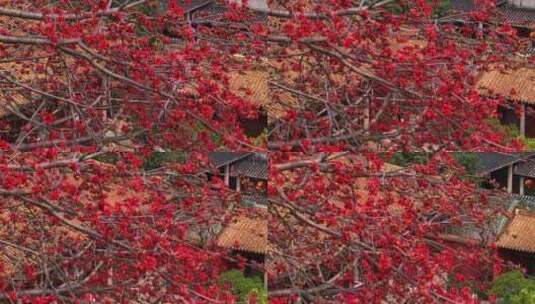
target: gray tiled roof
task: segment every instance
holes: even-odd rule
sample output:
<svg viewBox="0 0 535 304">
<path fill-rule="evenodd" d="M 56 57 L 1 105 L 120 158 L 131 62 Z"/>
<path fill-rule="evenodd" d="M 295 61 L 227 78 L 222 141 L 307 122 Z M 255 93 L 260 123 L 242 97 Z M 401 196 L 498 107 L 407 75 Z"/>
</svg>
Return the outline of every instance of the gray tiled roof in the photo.
<svg viewBox="0 0 535 304">
<path fill-rule="evenodd" d="M 520 26 L 524 26 L 529 27 L 535 24 L 535 10 L 531 9 L 526 9 L 514 7 L 508 5 L 504 5 L 499 7 L 498 11 L 499 17 L 498 15 L 499 20 L 503 22 L 507 22 L 513 25 Z"/>
<path fill-rule="evenodd" d="M 227 164 L 235 162 L 251 154 L 251 152 L 235 152 L 220 151 L 216 152 L 213 152 L 208 155 L 210 162 L 217 168 L 218 168 Z"/>
<path fill-rule="evenodd" d="M 229 10 L 229 6 L 222 0 L 178 0 L 177 2 L 178 6 L 182 8 L 185 13 L 192 13 L 193 19 L 198 20 L 215 20 L 219 19 Z M 267 15 L 259 13 L 254 13 L 255 18 L 251 21 L 261 22 L 267 20 Z M 160 0 L 159 9 L 157 9 L 163 13 L 168 9 L 168 1 Z"/>
<path fill-rule="evenodd" d="M 267 180 L 269 175 L 268 162 L 267 155 L 259 153 L 245 152 L 213 152 L 209 154 L 209 159 L 216 168 L 219 168 L 230 163 L 231 166 L 230 173 L 231 176 L 243 176 Z"/>
<path fill-rule="evenodd" d="M 511 205 L 514 207 L 518 206 L 522 207 L 535 208 L 535 196 L 529 195 L 510 194 L 511 200 Z M 517 204 L 512 204 L 516 201 Z"/>
<path fill-rule="evenodd" d="M 535 196 L 528 195 L 510 194 L 511 198 L 523 201 L 527 201 L 535 203 Z"/>
<path fill-rule="evenodd" d="M 450 2 L 451 8 L 459 12 L 463 13 L 472 12 L 477 10 L 476 6 L 473 0 L 450 0 Z"/>
<path fill-rule="evenodd" d="M 494 171 L 505 167 L 522 160 L 525 156 L 524 154 L 520 154 L 514 153 L 514 154 L 495 152 L 474 152 L 474 154 L 478 156 L 478 162 L 476 170 L 479 175 L 484 175 Z"/>
<path fill-rule="evenodd" d="M 246 205 L 250 205 L 255 206 L 257 205 L 262 206 L 267 206 L 268 202 L 268 200 L 267 195 L 257 194 L 249 195 L 251 194 L 243 194 L 242 197 L 242 203 Z"/>
<path fill-rule="evenodd" d="M 475 161 L 477 161 L 475 169 L 477 175 L 482 176 L 503 168 L 508 166 L 512 164 L 528 162 L 535 162 L 535 152 L 519 152 L 513 153 L 491 152 L 453 152 L 454 155 L 458 155 L 475 156 Z M 521 172 L 526 172 L 524 171 L 518 171 Z M 535 174 L 535 171 L 532 172 Z"/>
<path fill-rule="evenodd" d="M 515 7 L 510 5 L 506 4 L 507 1 L 499 0 L 496 1 L 497 9 L 497 16 L 499 21 L 503 22 L 507 22 L 517 26 L 524 26 L 528 27 L 535 24 L 535 9 L 527 9 Z M 469 13 L 474 12 L 478 10 L 478 8 L 474 1 L 475 0 L 450 0 L 451 8 L 456 11 L 460 13 Z"/>
<path fill-rule="evenodd" d="M 459 12 L 461 12 L 465 13 L 477 11 L 479 9 L 477 4 L 476 4 L 474 0 L 450 0 L 449 2 L 451 6 L 451 8 Z M 497 0 L 495 1 L 494 1 L 497 7 L 499 7 L 503 5 L 506 1 L 504 0 Z"/>
<path fill-rule="evenodd" d="M 225 5 L 211 2 L 212 3 L 195 12 L 195 19 L 208 19 L 207 17 L 211 16 L 212 17 L 221 16 L 226 13 L 228 9 Z"/>
<path fill-rule="evenodd" d="M 528 160 L 517 164 L 515 168 L 514 174 L 522 176 L 535 178 L 535 161 L 533 160 Z"/>
<path fill-rule="evenodd" d="M 242 159 L 236 162 L 231 166 L 231 170 L 230 174 L 233 176 L 245 176 L 254 178 L 265 179 L 267 180 L 269 175 L 268 170 L 268 162 L 266 154 L 255 153 L 251 153 L 248 157 Z"/>
</svg>

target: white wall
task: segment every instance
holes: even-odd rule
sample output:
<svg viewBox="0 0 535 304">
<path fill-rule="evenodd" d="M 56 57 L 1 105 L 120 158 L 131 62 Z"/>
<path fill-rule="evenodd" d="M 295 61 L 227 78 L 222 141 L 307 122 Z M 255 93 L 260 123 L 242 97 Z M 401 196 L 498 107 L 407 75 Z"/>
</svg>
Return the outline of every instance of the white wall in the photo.
<svg viewBox="0 0 535 304">
<path fill-rule="evenodd" d="M 517 7 L 526 8 L 535 9 L 535 0 L 508 0 L 507 2 L 512 5 Z"/>
</svg>

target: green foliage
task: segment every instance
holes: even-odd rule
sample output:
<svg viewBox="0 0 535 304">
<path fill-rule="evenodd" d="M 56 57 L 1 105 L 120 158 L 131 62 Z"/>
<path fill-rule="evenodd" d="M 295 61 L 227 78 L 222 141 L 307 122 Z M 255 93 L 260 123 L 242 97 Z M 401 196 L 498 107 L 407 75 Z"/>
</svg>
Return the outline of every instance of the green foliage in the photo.
<svg viewBox="0 0 535 304">
<path fill-rule="evenodd" d="M 519 271 L 512 271 L 503 274 L 495 280 L 489 292 L 490 295 L 494 295 L 498 297 L 500 302 L 498 303 L 525 304 L 535 304 L 535 280 L 527 278 Z"/>
<path fill-rule="evenodd" d="M 162 167 L 166 163 L 181 163 L 185 161 L 185 156 L 183 152 L 179 151 L 172 151 L 168 152 L 154 152 L 144 160 L 143 168 L 148 171 Z"/>
<path fill-rule="evenodd" d="M 429 158 L 429 155 L 425 153 L 415 153 L 401 152 L 397 152 L 392 155 L 392 156 L 388 161 L 388 162 L 401 167 L 405 167 L 410 165 L 413 164 L 426 164 Z"/>
<path fill-rule="evenodd" d="M 151 16 L 153 17 L 158 15 L 158 14 L 162 12 L 162 8 L 160 4 L 156 2 L 160 1 L 148 1 L 142 5 L 138 6 L 138 10 L 142 15 Z M 144 36 L 149 35 L 150 31 L 146 26 L 141 23 L 136 23 L 135 33 L 139 36 Z"/>
<path fill-rule="evenodd" d="M 114 164 L 118 162 L 120 158 L 117 154 L 111 153 L 105 153 L 98 155 L 93 158 L 95 160 L 103 163 Z"/>
<path fill-rule="evenodd" d="M 137 7 L 142 14 L 150 16 L 155 16 L 162 13 L 167 9 L 167 4 L 166 6 L 164 1 L 155 0 L 157 1 L 147 1 L 142 5 Z"/>
<path fill-rule="evenodd" d="M 491 118 L 486 120 L 489 125 L 496 131 L 506 135 L 507 138 L 511 139 L 516 138 L 520 136 L 520 132 L 518 128 L 514 125 L 502 125 L 498 118 Z"/>
<path fill-rule="evenodd" d="M 181 163 L 185 161 L 185 156 L 183 152 L 179 151 L 171 151 L 167 152 L 154 152 L 144 159 L 143 167 L 146 171 L 156 169 L 161 167 L 167 163 Z M 120 160 L 120 156 L 116 154 L 112 153 L 105 153 L 94 157 L 95 160 L 104 163 L 112 164 L 116 164 Z"/>
<path fill-rule="evenodd" d="M 384 6 L 386 10 L 394 14 L 398 15 L 404 12 L 406 8 L 398 1 L 394 1 L 394 2 L 388 4 Z"/>
<path fill-rule="evenodd" d="M 535 291 L 533 290 L 522 289 L 519 294 L 515 295 L 511 298 L 511 304 L 534 304 L 535 302 Z"/>
<path fill-rule="evenodd" d="M 433 14 L 434 17 L 441 17 L 447 14 L 451 9 L 452 8 L 450 0 L 439 0 L 439 2 L 434 9 Z"/>
<path fill-rule="evenodd" d="M 204 132 L 208 134 L 211 138 L 214 144 L 218 146 L 222 144 L 222 139 L 221 135 L 214 132 L 201 123 L 199 122 L 192 126 L 190 130 L 193 133 L 192 136 L 195 139 L 197 139 L 199 134 Z"/>
<path fill-rule="evenodd" d="M 255 138 L 254 139 L 253 144 L 256 146 L 261 146 L 265 144 L 267 144 L 268 138 L 268 130 L 267 128 L 263 130 L 262 133 Z"/>
<path fill-rule="evenodd" d="M 478 156 L 476 154 L 470 153 L 464 153 L 460 152 L 462 153 L 455 153 L 454 152 L 453 157 L 460 165 L 464 167 L 468 175 L 475 175 L 477 168 L 479 160 Z"/>
<path fill-rule="evenodd" d="M 235 295 L 239 297 L 240 301 L 247 303 L 250 295 L 254 295 L 257 303 L 264 304 L 268 303 L 267 295 L 267 291 L 264 287 L 262 279 L 258 276 L 249 277 L 245 277 L 240 270 L 233 269 L 233 270 L 228 271 L 221 274 L 219 279 L 220 283 L 224 284 L 228 284 L 232 287 L 232 291 Z"/>
<path fill-rule="evenodd" d="M 159 50 L 163 50 L 164 46 L 164 44 L 162 40 L 160 38 L 156 37 L 151 37 L 149 40 L 150 45 L 154 47 L 155 49 Z"/>
<path fill-rule="evenodd" d="M 519 128 L 515 125 L 510 124 L 506 125 L 502 125 L 498 119 L 494 118 L 487 120 L 494 130 L 505 135 L 506 139 L 510 141 L 515 139 L 521 141 L 525 145 L 528 150 L 535 150 L 535 139 L 531 138 L 528 138 L 521 136 Z"/>
<path fill-rule="evenodd" d="M 522 138 L 522 140 L 528 150 L 535 150 L 535 138 Z"/>
<path fill-rule="evenodd" d="M 417 153 L 401 152 L 397 152 L 392 155 L 388 162 L 401 167 L 405 167 L 409 166 L 413 164 L 423 164 L 427 163 L 431 155 L 427 153 Z M 475 181 L 479 181 L 475 176 L 476 171 L 478 164 L 478 156 L 472 153 L 453 153 L 453 157 L 459 164 L 465 168 L 466 172 L 466 176 L 462 177 Z"/>
</svg>

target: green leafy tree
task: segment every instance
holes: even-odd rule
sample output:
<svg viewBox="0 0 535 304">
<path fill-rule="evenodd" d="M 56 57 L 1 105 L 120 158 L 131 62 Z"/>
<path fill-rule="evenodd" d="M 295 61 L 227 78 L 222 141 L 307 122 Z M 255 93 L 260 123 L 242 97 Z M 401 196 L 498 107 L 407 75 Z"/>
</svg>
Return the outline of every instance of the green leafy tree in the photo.
<svg viewBox="0 0 535 304">
<path fill-rule="evenodd" d="M 403 167 L 404 167 L 408 166 L 412 164 L 423 164 L 427 163 L 429 159 L 429 155 L 425 153 L 417 153 L 401 152 L 397 152 L 392 155 L 392 157 L 387 161 L 389 162 L 396 165 Z"/>
<path fill-rule="evenodd" d="M 222 273 L 220 277 L 220 282 L 223 284 L 228 284 L 232 287 L 232 291 L 235 295 L 239 297 L 240 301 L 248 303 L 249 299 L 255 298 L 256 303 L 264 304 L 268 304 L 267 295 L 267 291 L 264 287 L 263 281 L 259 276 L 245 277 L 243 273 L 239 270 L 234 269 L 229 271 Z"/>
<path fill-rule="evenodd" d="M 497 297 L 501 303 L 522 304 L 531 304 L 535 303 L 535 280 L 527 278 L 519 271 L 511 271 L 503 274 L 496 279 L 491 288 L 489 294 Z"/>
<path fill-rule="evenodd" d="M 489 124 L 498 132 L 505 135 L 507 143 L 515 140 L 522 142 L 528 150 L 535 150 L 535 140 L 532 138 L 528 138 L 520 134 L 519 126 L 511 124 L 503 125 L 497 118 L 493 118 L 488 120 Z"/>
<path fill-rule="evenodd" d="M 531 304 L 535 303 L 535 290 L 530 290 L 524 289 L 519 292 L 519 294 L 513 296 L 511 300 L 511 304 Z"/>
<path fill-rule="evenodd" d="M 167 152 L 154 152 L 147 157 L 144 161 L 143 168 L 146 170 L 151 170 L 159 168 L 166 163 L 184 163 L 185 155 L 180 151 L 169 151 Z"/>
<path fill-rule="evenodd" d="M 479 159 L 477 155 L 472 153 L 454 153 L 453 156 L 459 164 L 463 166 L 465 169 L 467 174 L 474 175 L 476 171 L 478 165 Z"/>
</svg>

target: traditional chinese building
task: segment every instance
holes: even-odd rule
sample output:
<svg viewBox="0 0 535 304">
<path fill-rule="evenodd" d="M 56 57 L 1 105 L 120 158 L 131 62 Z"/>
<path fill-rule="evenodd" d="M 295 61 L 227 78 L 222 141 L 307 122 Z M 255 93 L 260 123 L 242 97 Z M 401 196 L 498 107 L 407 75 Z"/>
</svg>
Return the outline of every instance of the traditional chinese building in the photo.
<svg viewBox="0 0 535 304">
<path fill-rule="evenodd" d="M 535 2 L 531 0 L 496 0 L 496 15 L 493 17 L 494 21 L 498 22 L 511 24 L 517 30 L 520 37 L 528 38 L 535 24 Z M 477 4 L 474 0 L 450 0 L 451 9 L 461 15 L 465 15 L 477 11 L 479 8 Z M 462 20 L 464 16 L 458 16 L 457 20 Z"/>
<path fill-rule="evenodd" d="M 227 186 L 236 191 L 241 193 L 242 198 L 242 202 L 248 205 L 266 207 L 267 203 L 268 160 L 267 155 L 259 153 L 245 152 L 214 152 L 209 155 L 210 161 L 217 171 L 219 176 L 222 178 Z"/>
<path fill-rule="evenodd" d="M 507 104 L 499 106 L 498 110 L 500 122 L 504 125 L 514 125 L 519 129 L 520 135 L 530 138 L 535 138 L 535 69 L 528 67 L 522 67 L 513 69 L 497 69 L 482 73 L 479 77 L 476 85 L 478 90 L 482 96 L 494 98 L 501 97 L 505 98 Z"/>
<path fill-rule="evenodd" d="M 514 125 L 519 129 L 520 135 L 529 138 L 535 138 L 535 90 L 535 69 L 524 65 L 516 67 L 503 67 L 497 66 L 492 70 L 481 73 L 478 77 L 476 86 L 482 96 L 493 98 L 502 97 L 508 102 L 498 108 L 500 122 L 504 125 Z M 531 56 L 535 50 L 535 1 L 529 0 L 502 0 L 496 2 L 497 7 L 492 21 L 496 23 L 507 23 L 514 27 L 523 45 L 518 55 L 519 58 Z M 469 15 L 479 9 L 476 2 L 472 0 L 450 0 L 453 13 L 453 21 L 463 22 Z"/>
<path fill-rule="evenodd" d="M 496 244 L 499 250 L 498 252 L 503 259 L 510 261 L 525 268 L 528 274 L 535 275 L 535 212 L 525 210 L 517 209 L 515 215 L 509 222 L 498 238 Z"/>
<path fill-rule="evenodd" d="M 222 230 L 217 239 L 217 245 L 230 250 L 235 254 L 247 260 L 245 275 L 259 274 L 263 268 L 257 266 L 264 264 L 268 246 L 267 203 L 268 163 L 267 155 L 259 153 L 247 152 L 214 152 L 209 155 L 210 161 L 215 168 L 218 176 L 223 179 L 227 186 L 241 194 L 241 205 L 236 207 L 233 215 L 228 224 Z M 239 265 L 230 265 L 234 268 Z"/>
<path fill-rule="evenodd" d="M 262 266 L 265 262 L 265 257 L 267 253 L 268 243 L 268 227 L 266 217 L 254 216 L 237 216 L 231 220 L 231 223 L 223 229 L 217 240 L 217 246 L 231 250 L 236 254 L 246 259 L 248 263 L 246 265 L 244 273 L 247 276 L 262 273 Z M 237 263 L 235 263 L 234 267 L 238 267 Z"/>
<path fill-rule="evenodd" d="M 482 184 L 484 188 L 497 188 L 505 189 L 508 193 L 520 195 L 535 195 L 535 152 L 504 153 L 496 152 L 478 152 L 470 154 L 475 155 L 477 163 L 475 173 L 484 180 Z"/>
<path fill-rule="evenodd" d="M 497 208 L 502 208 L 514 214 L 511 218 L 500 216 L 489 218 L 489 225 L 482 227 L 468 225 L 451 230 L 442 235 L 442 239 L 458 246 L 488 246 L 495 241 L 500 256 L 504 260 L 523 267 L 531 274 L 535 273 L 535 173 L 535 152 L 508 153 L 488 152 L 471 153 L 476 156 L 476 175 L 483 178 L 482 188 L 493 189 L 504 189 L 506 193 L 499 192 L 483 189 L 479 191 L 488 191 L 488 203 Z"/>
</svg>

